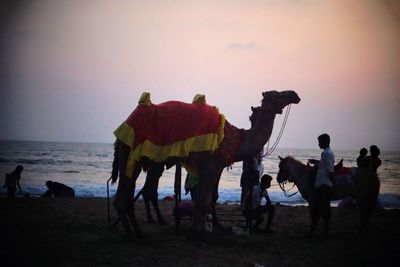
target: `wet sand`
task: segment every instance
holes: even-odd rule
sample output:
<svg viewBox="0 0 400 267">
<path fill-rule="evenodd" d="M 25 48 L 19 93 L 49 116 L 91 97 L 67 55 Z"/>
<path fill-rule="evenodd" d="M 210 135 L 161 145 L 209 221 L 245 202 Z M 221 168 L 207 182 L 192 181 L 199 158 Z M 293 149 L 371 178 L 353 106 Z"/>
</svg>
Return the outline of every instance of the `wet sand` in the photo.
<svg viewBox="0 0 400 267">
<path fill-rule="evenodd" d="M 57 199 L 23 198 L 11 200 L 0 198 L 0 219 L 1 239 L 0 260 L 1 266 L 255 266 L 255 263 L 264 266 L 396 266 L 400 252 L 400 210 L 377 210 L 374 215 L 368 237 L 362 240 L 356 237 L 359 221 L 358 210 L 332 208 L 331 238 L 327 240 L 322 237 L 322 221 L 314 238 L 310 240 L 305 237 L 309 224 L 308 207 L 299 207 L 277 206 L 273 227 L 275 232 L 271 234 L 263 233 L 244 234 L 239 235 L 232 232 L 232 227 L 240 227 L 243 223 L 236 221 L 223 221 L 224 230 L 215 230 L 209 234 L 203 236 L 202 240 L 193 240 L 188 237 L 190 228 L 189 221 L 183 221 L 178 234 L 175 233 L 174 220 L 172 213 L 173 201 L 161 201 L 161 208 L 168 225 L 151 224 L 145 223 L 145 212 L 143 203 L 139 201 L 136 206 L 138 220 L 145 234 L 145 240 L 128 242 L 120 223 L 114 228 L 108 227 L 107 214 L 107 199 Z M 222 204 L 217 207 L 217 213 L 240 214 L 239 206 Z M 115 210 L 111 208 L 112 220 L 116 217 Z M 229 219 L 242 217 L 223 217 Z"/>
</svg>

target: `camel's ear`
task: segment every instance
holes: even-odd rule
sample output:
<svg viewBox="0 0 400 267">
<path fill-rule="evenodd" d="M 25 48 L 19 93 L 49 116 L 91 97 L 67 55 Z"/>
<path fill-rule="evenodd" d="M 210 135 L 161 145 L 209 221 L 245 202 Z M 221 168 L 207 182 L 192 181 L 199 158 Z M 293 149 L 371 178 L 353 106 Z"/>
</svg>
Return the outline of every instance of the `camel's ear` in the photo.
<svg viewBox="0 0 400 267">
<path fill-rule="evenodd" d="M 252 112 L 256 111 L 255 110 L 255 109 L 252 105 L 251 108 Z"/>
<path fill-rule="evenodd" d="M 280 160 L 281 161 L 284 159 L 282 157 L 278 155 L 278 157 Z"/>
<path fill-rule="evenodd" d="M 265 97 L 266 96 L 266 92 L 262 92 L 262 96 Z"/>
</svg>

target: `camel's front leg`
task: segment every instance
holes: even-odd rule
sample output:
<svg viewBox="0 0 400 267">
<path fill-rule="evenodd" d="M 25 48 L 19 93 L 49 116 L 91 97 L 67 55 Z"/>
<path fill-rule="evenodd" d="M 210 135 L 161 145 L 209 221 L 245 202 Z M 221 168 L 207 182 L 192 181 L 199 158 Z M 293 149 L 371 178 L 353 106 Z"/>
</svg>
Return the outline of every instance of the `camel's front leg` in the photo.
<svg viewBox="0 0 400 267">
<path fill-rule="evenodd" d="M 130 180 L 125 176 L 121 177 L 120 177 L 117 190 L 113 204 L 118 214 L 120 220 L 127 234 L 129 240 L 130 238 L 130 241 L 133 237 L 133 232 L 129 223 L 127 216 L 129 205 L 130 189 L 129 191 L 130 184 Z"/>
<path fill-rule="evenodd" d="M 198 233 L 205 230 L 206 215 L 210 212 L 212 197 L 215 190 L 217 190 L 217 183 L 219 178 L 220 172 L 220 168 L 217 167 L 215 161 L 209 164 L 208 164 L 204 171 L 200 172 L 200 180 L 196 191 L 193 215 L 192 227 L 193 231 Z"/>
<path fill-rule="evenodd" d="M 214 227 L 221 227 L 221 226 L 217 219 L 216 210 L 216 204 L 219 197 L 218 191 L 219 183 L 223 169 L 222 167 L 219 171 L 219 172 L 212 195 L 211 207 L 212 221 Z"/>
<path fill-rule="evenodd" d="M 134 229 L 135 233 L 138 238 L 142 238 L 143 237 L 143 233 L 139 226 L 136 219 L 135 212 L 135 206 L 134 195 L 137 177 L 139 176 L 140 170 L 135 173 L 135 174 L 129 182 L 130 182 L 129 187 L 129 194 L 127 200 L 127 212 L 131 223 Z"/>
<path fill-rule="evenodd" d="M 141 166 L 137 165 L 132 176 L 133 177 L 126 177 L 126 169 L 130 148 L 121 142 L 118 142 L 118 155 L 116 155 L 118 158 L 117 162 L 118 166 L 118 172 L 120 177 L 117 190 L 114 201 L 114 206 L 118 214 L 122 224 L 128 236 L 128 240 L 133 238 L 133 232 L 129 223 L 127 216 L 128 215 L 130 219 L 135 231 L 137 235 L 141 235 L 141 231 L 136 221 L 134 213 L 134 206 L 133 195 L 135 187 L 136 180 L 139 175 L 141 171 Z"/>
</svg>

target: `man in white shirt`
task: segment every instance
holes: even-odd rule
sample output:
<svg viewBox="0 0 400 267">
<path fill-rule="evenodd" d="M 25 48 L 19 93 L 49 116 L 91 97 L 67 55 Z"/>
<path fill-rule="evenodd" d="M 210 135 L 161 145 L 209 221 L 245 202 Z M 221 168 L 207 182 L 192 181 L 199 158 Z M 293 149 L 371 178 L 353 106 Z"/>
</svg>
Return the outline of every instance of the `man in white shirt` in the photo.
<svg viewBox="0 0 400 267">
<path fill-rule="evenodd" d="M 318 141 L 319 147 L 323 150 L 320 161 L 318 163 L 318 168 L 316 176 L 316 180 L 314 186 L 316 188 L 316 192 L 313 204 L 310 204 L 312 224 L 310 229 L 309 236 L 311 237 L 316 227 L 318 220 L 322 216 L 324 223 L 324 231 L 325 237 L 329 237 L 329 223 L 331 214 L 330 199 L 333 188 L 334 166 L 334 154 L 330 147 L 330 136 L 327 134 L 323 134 L 318 137 Z M 309 161 L 312 163 L 317 163 L 315 162 Z"/>
</svg>

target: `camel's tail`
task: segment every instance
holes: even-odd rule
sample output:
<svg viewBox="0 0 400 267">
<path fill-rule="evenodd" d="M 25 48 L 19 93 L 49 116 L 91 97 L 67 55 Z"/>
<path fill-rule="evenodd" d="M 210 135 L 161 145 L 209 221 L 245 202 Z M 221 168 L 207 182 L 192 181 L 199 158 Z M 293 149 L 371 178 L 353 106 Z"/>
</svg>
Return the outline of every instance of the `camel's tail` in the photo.
<svg viewBox="0 0 400 267">
<path fill-rule="evenodd" d="M 119 142 L 117 139 L 114 144 L 114 155 L 112 167 L 111 178 L 112 184 L 113 184 L 117 181 L 119 172 L 118 165 L 119 146 Z"/>
</svg>

